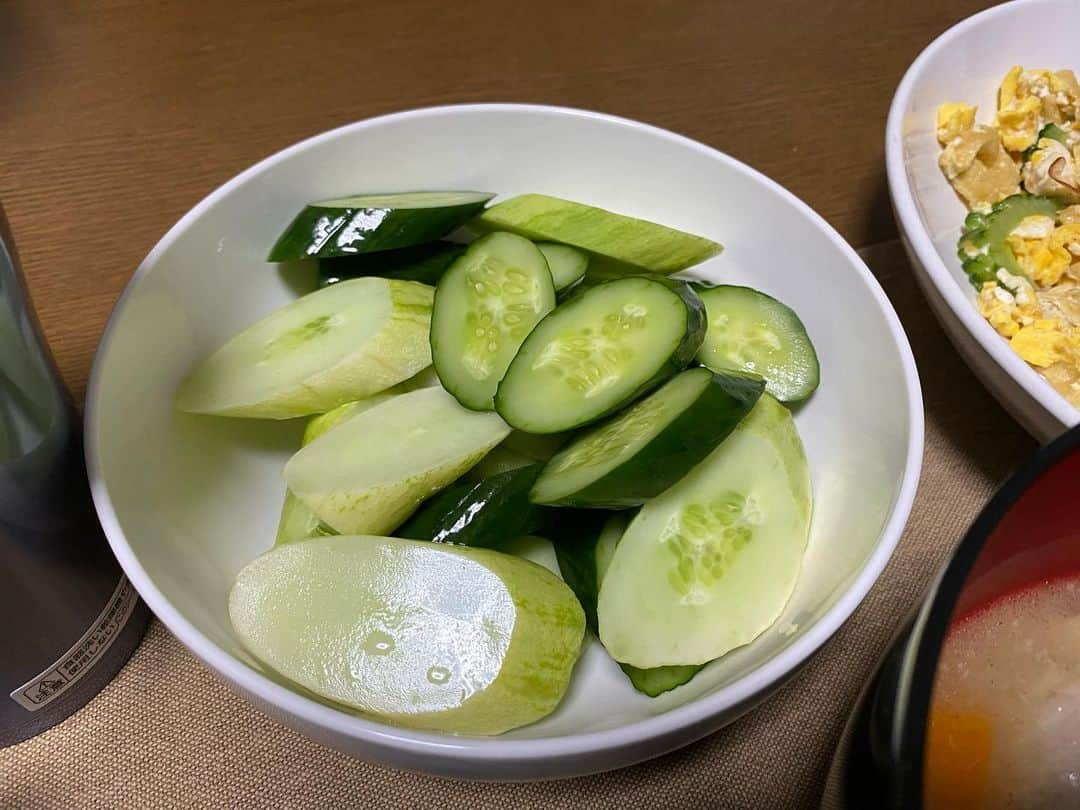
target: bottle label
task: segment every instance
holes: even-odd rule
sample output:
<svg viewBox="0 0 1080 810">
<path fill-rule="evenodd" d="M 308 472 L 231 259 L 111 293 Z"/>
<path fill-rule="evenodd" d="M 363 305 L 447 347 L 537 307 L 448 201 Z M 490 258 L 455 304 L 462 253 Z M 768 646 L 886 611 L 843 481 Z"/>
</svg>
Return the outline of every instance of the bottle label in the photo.
<svg viewBox="0 0 1080 810">
<path fill-rule="evenodd" d="M 43 672 L 10 693 L 10 697 L 28 711 L 33 712 L 39 710 L 61 696 L 83 676 L 93 668 L 119 635 L 133 612 L 138 600 L 137 593 L 126 577 L 122 575 L 116 588 L 104 609 L 82 637 L 56 662 Z"/>
</svg>

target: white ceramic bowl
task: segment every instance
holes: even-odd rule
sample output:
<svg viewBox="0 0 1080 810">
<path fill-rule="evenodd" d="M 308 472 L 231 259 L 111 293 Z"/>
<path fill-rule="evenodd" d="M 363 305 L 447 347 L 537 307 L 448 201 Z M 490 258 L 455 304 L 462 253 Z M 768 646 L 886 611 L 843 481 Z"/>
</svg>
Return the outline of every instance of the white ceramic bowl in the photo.
<svg viewBox="0 0 1080 810">
<path fill-rule="evenodd" d="M 314 137 L 261 162 L 215 191 L 178 222 L 149 253 L 115 309 L 94 365 L 87 405 L 88 456 L 96 505 L 116 556 L 155 614 L 203 661 L 264 711 L 334 748 L 383 764 L 447 775 L 493 779 L 553 778 L 595 772 L 650 758 L 699 738 L 731 721 L 780 685 L 844 622 L 874 583 L 895 547 L 911 506 L 920 469 L 923 434 L 921 394 L 909 346 L 894 312 L 862 261 L 818 215 L 773 182 L 727 156 L 685 138 L 635 122 L 577 110 L 515 105 L 472 105 L 418 110 L 364 121 Z M 225 600 L 236 571 L 271 545 L 284 491 L 279 471 L 299 440 L 299 424 L 194 417 L 173 410 L 176 384 L 196 361 L 237 330 L 292 299 L 296 293 L 264 259 L 269 245 L 304 202 L 355 192 L 464 187 L 512 194 L 531 191 L 560 195 L 651 218 L 722 240 L 728 249 L 702 268 L 709 277 L 758 286 L 791 304 L 804 320 L 821 356 L 822 387 L 797 415 L 813 478 L 816 504 L 805 570 L 782 618 L 758 640 L 713 664 L 688 685 L 655 700 L 637 694 L 595 641 L 585 651 L 566 699 L 553 716 L 498 738 L 470 738 L 402 730 L 316 703 L 278 682 L 242 649 L 230 627 Z"/>
<path fill-rule="evenodd" d="M 996 89 L 1010 66 L 1080 69 L 1077 47 L 1080 37 L 1080 5 L 1074 0 L 1021 0 L 989 9 L 954 26 L 931 43 L 912 64 L 898 88 L 891 105 L 886 134 L 886 159 L 890 192 L 901 235 L 919 281 L 933 309 L 961 355 L 1000 402 L 1033 436 L 1046 441 L 1080 421 L 1080 412 L 1017 355 L 976 310 L 974 289 L 966 279 L 956 254 L 956 243 L 966 211 L 936 164 L 940 149 L 935 136 L 937 105 L 946 101 L 978 104 L 980 121 L 991 121 L 996 107 Z"/>
</svg>

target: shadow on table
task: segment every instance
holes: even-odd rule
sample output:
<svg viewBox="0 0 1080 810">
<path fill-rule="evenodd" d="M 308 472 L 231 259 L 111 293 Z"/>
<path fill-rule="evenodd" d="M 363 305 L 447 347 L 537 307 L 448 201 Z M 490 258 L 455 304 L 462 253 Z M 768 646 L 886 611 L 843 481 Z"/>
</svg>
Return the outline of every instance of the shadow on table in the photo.
<svg viewBox="0 0 1080 810">
<path fill-rule="evenodd" d="M 911 343 L 921 380 L 927 420 L 941 428 L 945 438 L 953 443 L 985 475 L 997 482 L 1004 478 L 1015 463 L 1035 450 L 1036 444 L 997 402 L 967 366 L 938 323 L 915 278 L 915 272 L 909 263 L 899 239 L 863 248 L 859 252 L 881 284 L 897 312 Z M 877 211 L 890 206 L 886 181 L 883 173 L 869 205 Z"/>
</svg>

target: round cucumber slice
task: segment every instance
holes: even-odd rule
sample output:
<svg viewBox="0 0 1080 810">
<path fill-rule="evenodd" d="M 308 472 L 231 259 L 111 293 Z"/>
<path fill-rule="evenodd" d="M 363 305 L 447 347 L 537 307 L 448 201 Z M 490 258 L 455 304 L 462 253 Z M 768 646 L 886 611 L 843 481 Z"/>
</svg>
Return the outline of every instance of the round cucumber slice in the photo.
<svg viewBox="0 0 1080 810">
<path fill-rule="evenodd" d="M 270 251 L 268 261 L 279 262 L 309 258 L 328 258 L 410 247 L 439 239 L 463 224 L 482 210 L 492 194 L 469 191 L 445 191 L 351 196 L 312 203 L 305 207 L 285 230 Z"/>
<path fill-rule="evenodd" d="M 600 587 L 598 603 L 599 636 L 615 660 L 640 668 L 703 664 L 755 639 L 778 618 L 795 587 L 807 541 L 811 511 L 810 481 L 803 448 L 788 410 L 766 394 L 723 444 L 676 485 L 642 507 L 619 542 Z"/>
<path fill-rule="evenodd" d="M 227 416 L 281 419 L 326 412 L 340 405 L 375 394 L 416 374 L 431 363 L 428 337 L 433 289 L 421 283 L 365 278 L 343 282 L 302 297 L 244 330 L 207 358 L 181 385 L 177 395 L 177 408 L 186 411 Z"/>
<path fill-rule="evenodd" d="M 556 291 L 561 292 L 573 286 L 583 278 L 589 266 L 589 257 L 585 252 L 565 245 L 549 242 L 539 242 L 535 244 L 543 254 L 549 266 Z"/>
<path fill-rule="evenodd" d="M 525 340 L 498 387 L 495 402 L 497 411 L 513 427 L 529 433 L 557 433 L 593 422 L 631 402 L 686 367 L 702 342 L 705 330 L 703 305 L 690 287 L 682 282 L 633 277 L 603 283 L 573 296 L 542 320 Z"/>
<path fill-rule="evenodd" d="M 287 464 L 283 473 L 288 489 L 325 523 L 340 533 L 388 533 L 408 517 L 420 503 L 461 476 L 507 436 L 509 429 L 496 414 L 471 411 L 462 407 L 444 389 L 431 387 L 403 394 L 351 417 L 301 449 Z"/>
<path fill-rule="evenodd" d="M 708 330 L 698 354 L 698 361 L 715 371 L 739 371 L 757 374 L 766 379 L 766 390 L 781 402 L 803 401 L 815 391 L 819 382 L 819 365 L 815 350 L 802 323 L 793 310 L 770 296 L 750 288 L 731 285 L 723 285 L 698 290 L 707 312 Z"/>
<path fill-rule="evenodd" d="M 765 387 L 759 378 L 716 374 L 701 367 L 677 375 L 656 391 L 583 435 L 558 452 L 545 466 L 530 494 L 533 502 L 553 505 L 620 509 L 639 505 L 672 486 L 713 450 L 751 410 Z"/>
<path fill-rule="evenodd" d="M 538 248 L 527 239 L 508 233 L 494 233 L 477 240 L 444 274 L 436 288 L 430 340 L 433 362 L 443 386 L 463 405 L 474 410 L 492 410 L 497 386 L 522 343 L 537 323 L 555 307 L 555 290 L 546 260 Z"/>
<path fill-rule="evenodd" d="M 339 536 L 313 539 L 278 547 L 255 560 L 239 573 L 228 600 L 232 624 L 245 647 L 272 670 L 323 698 L 401 726 L 467 734 L 495 734 L 536 721 L 553 711 L 566 691 L 584 634 L 584 616 L 571 590 L 541 565 L 494 551 L 375 536 Z"/>
</svg>

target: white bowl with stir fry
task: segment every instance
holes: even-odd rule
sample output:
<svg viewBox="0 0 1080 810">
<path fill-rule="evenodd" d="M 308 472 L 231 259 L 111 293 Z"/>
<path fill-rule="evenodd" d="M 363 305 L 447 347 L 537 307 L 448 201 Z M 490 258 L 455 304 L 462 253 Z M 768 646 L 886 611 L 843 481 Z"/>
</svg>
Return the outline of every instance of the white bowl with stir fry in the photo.
<svg viewBox="0 0 1080 810">
<path fill-rule="evenodd" d="M 912 64 L 894 96 L 887 127 L 886 152 L 889 185 L 901 235 L 930 303 L 962 356 L 999 400 L 1036 438 L 1049 439 L 1080 420 L 1080 122 L 1080 89 L 1075 44 L 1080 38 L 1080 7 L 1066 0 L 1007 3 L 971 17 L 940 36 Z"/>
<path fill-rule="evenodd" d="M 922 402 L 911 350 L 885 295 L 854 251 L 812 210 L 762 175 L 707 146 L 643 124 L 589 112 L 527 105 L 472 105 L 412 111 L 360 122 L 311 138 L 259 163 L 212 193 L 166 234 L 143 262 L 112 316 L 88 386 L 86 435 L 94 499 L 113 550 L 151 609 L 198 657 L 259 707 L 330 746 L 378 763 L 456 777 L 515 779 L 567 777 L 631 764 L 695 740 L 746 712 L 789 678 L 855 610 L 890 558 L 909 513 L 922 459 Z"/>
</svg>

